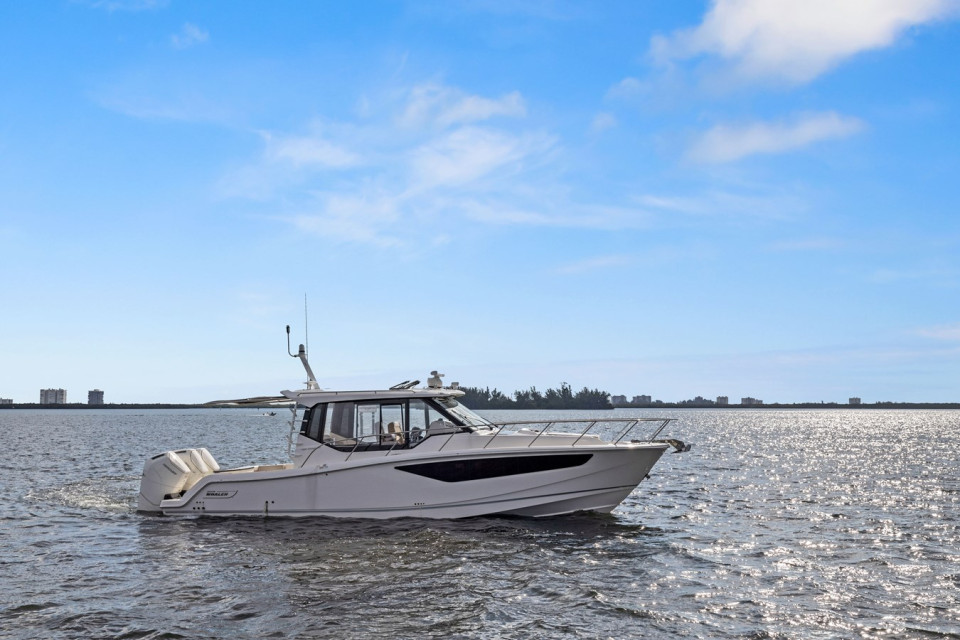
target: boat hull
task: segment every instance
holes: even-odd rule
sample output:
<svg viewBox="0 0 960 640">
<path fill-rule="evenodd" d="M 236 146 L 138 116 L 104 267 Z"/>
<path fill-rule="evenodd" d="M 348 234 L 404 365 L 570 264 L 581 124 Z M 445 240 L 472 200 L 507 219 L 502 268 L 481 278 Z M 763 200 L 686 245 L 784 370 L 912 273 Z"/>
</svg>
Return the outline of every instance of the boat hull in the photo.
<svg viewBox="0 0 960 640">
<path fill-rule="evenodd" d="M 664 452 L 668 445 L 652 444 L 564 448 L 532 451 L 525 449 L 414 456 L 378 456 L 341 465 L 332 463 L 310 468 L 292 468 L 263 471 L 240 470 L 222 471 L 204 477 L 179 498 L 161 500 L 158 511 L 166 515 L 302 517 L 313 516 L 383 519 L 409 517 L 447 519 L 499 514 L 539 517 L 553 516 L 580 511 L 609 512 L 637 487 Z"/>
</svg>

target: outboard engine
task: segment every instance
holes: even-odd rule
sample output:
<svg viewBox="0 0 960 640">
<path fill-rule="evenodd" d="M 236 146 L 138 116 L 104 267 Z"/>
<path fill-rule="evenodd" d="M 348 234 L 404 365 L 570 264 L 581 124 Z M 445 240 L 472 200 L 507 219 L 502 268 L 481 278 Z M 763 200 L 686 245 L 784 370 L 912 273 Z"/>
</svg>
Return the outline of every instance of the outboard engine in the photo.
<svg viewBox="0 0 960 640">
<path fill-rule="evenodd" d="M 203 477 L 219 470 L 219 466 L 213 457 L 205 448 L 164 452 L 145 461 L 138 501 L 138 512 L 161 513 L 160 504 L 163 499 L 181 495 Z"/>
</svg>

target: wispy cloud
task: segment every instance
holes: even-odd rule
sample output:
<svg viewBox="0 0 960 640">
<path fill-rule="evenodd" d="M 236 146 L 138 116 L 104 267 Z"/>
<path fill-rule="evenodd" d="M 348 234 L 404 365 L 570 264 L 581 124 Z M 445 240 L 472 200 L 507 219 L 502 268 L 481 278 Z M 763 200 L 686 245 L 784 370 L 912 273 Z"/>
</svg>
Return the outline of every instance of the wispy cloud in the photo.
<svg viewBox="0 0 960 640">
<path fill-rule="evenodd" d="M 91 7 L 108 11 L 139 11 L 152 10 L 164 8 L 169 5 L 169 0 L 74 0 L 82 4 L 86 4 Z"/>
<path fill-rule="evenodd" d="M 263 144 L 259 156 L 223 175 L 220 186 L 222 196 L 256 199 L 276 206 L 275 215 L 303 231 L 343 242 L 393 246 L 442 241 L 451 220 L 489 226 L 521 226 L 602 230 L 647 229 L 659 224 L 677 224 L 680 217 L 717 217 L 732 221 L 747 219 L 783 220 L 802 208 L 796 195 L 718 189 L 693 195 L 609 193 L 581 201 L 564 176 L 566 152 L 559 137 L 528 124 L 523 97 L 513 92 L 499 98 L 468 94 L 457 88 L 428 83 L 390 94 L 401 98 L 373 100 L 377 107 L 350 121 L 316 120 L 303 132 L 276 131 L 258 132 Z M 617 125 L 614 116 L 601 113 L 594 126 L 599 129 Z"/>
<path fill-rule="evenodd" d="M 635 201 L 650 211 L 662 215 L 674 216 L 679 215 L 695 218 L 700 217 L 719 217 L 740 220 L 779 220 L 790 219 L 805 209 L 802 199 L 796 194 L 772 192 L 754 188 L 748 191 L 736 192 L 725 190 L 711 190 L 692 195 L 682 195 L 646 194 L 635 196 Z"/>
<path fill-rule="evenodd" d="M 944 341 L 956 341 L 960 342 L 960 323 L 956 323 L 922 328 L 917 330 L 917 334 L 926 337 Z"/>
<path fill-rule="evenodd" d="M 167 94 L 158 94 L 156 89 L 132 83 L 127 86 L 108 87 L 91 93 L 90 98 L 104 108 L 135 118 L 149 120 L 171 120 L 185 122 L 212 122 L 221 124 L 232 120 L 234 115 L 230 107 L 211 99 L 199 91 L 185 91 Z"/>
<path fill-rule="evenodd" d="M 813 238 L 794 239 L 775 243 L 769 245 L 768 250 L 776 252 L 802 252 L 829 251 L 839 249 L 844 246 L 844 242 L 837 238 L 823 237 L 815 237 Z"/>
<path fill-rule="evenodd" d="M 372 245 L 385 248 L 400 245 L 402 241 L 393 235 L 392 227 L 400 218 L 403 199 L 392 194 L 372 189 L 365 193 L 354 194 L 338 193 L 321 195 L 311 211 L 283 218 L 304 232 L 338 241 Z"/>
<path fill-rule="evenodd" d="M 419 234 L 418 241 L 441 241 L 442 228 L 434 222 L 452 217 L 487 225 L 592 226 L 599 224 L 633 224 L 641 216 L 636 212 L 559 202 L 555 192 L 539 186 L 533 177 L 549 165 L 559 141 L 549 133 L 521 126 L 526 112 L 522 96 L 516 91 L 495 99 L 466 93 L 456 88 L 431 83 L 412 87 L 391 110 L 381 107 L 352 122 L 314 122 L 306 133 L 259 132 L 264 144 L 259 159 L 225 174 L 220 185 L 222 195 L 276 201 L 296 211 L 278 216 L 304 231 L 345 242 L 395 246 Z"/>
<path fill-rule="evenodd" d="M 820 141 L 848 137 L 863 130 L 865 125 L 861 120 L 832 112 L 804 114 L 791 121 L 771 122 L 758 122 L 736 125 L 718 125 L 699 136 L 688 150 L 687 158 L 700 163 L 722 163 L 735 161 L 756 154 L 776 154 L 799 149 Z"/>
<path fill-rule="evenodd" d="M 295 136 L 277 136 L 268 132 L 262 132 L 265 143 L 264 158 L 271 162 L 288 162 L 295 167 L 342 168 L 355 166 L 361 163 L 361 156 L 354 152 L 324 138 L 320 132 L 313 135 Z"/>
<path fill-rule="evenodd" d="M 606 99 L 618 99 L 631 98 L 642 93 L 644 86 L 641 81 L 634 77 L 626 77 L 618 83 L 609 88 L 606 95 Z"/>
<path fill-rule="evenodd" d="M 651 43 L 651 53 L 656 60 L 666 63 L 702 56 L 715 56 L 729 65 L 736 74 L 747 79 L 770 79 L 791 84 L 806 83 L 858 53 L 890 46 L 909 28 L 958 15 L 957 0 L 874 0 L 868 1 L 806 0 L 715 0 L 700 25 L 665 36 L 655 36 Z"/>
<path fill-rule="evenodd" d="M 564 275 L 571 275 L 626 266 L 632 263 L 635 259 L 630 256 L 622 255 L 609 255 L 590 258 L 578 261 L 561 266 L 556 269 L 556 273 Z"/>
<path fill-rule="evenodd" d="M 185 49 L 207 42 L 209 38 L 209 33 L 205 30 L 191 23 L 185 23 L 181 28 L 179 32 L 171 35 L 170 39 L 171 45 L 176 49 Z"/>
<path fill-rule="evenodd" d="M 907 282 L 914 282 L 941 287 L 956 288 L 958 273 L 956 269 L 951 266 L 927 264 L 920 264 L 912 267 L 886 267 L 877 269 L 866 279 L 876 284 L 889 284 Z"/>
<path fill-rule="evenodd" d="M 463 127 L 430 141 L 416 149 L 410 155 L 410 164 L 417 187 L 462 186 L 472 183 L 499 169 L 508 167 L 515 171 L 522 169 L 520 164 L 523 159 L 549 149 L 553 141 L 549 136 L 528 133 L 519 135 L 487 128 Z"/>
<path fill-rule="evenodd" d="M 598 134 L 614 128 L 618 125 L 618 120 L 613 114 L 606 112 L 602 112 L 595 115 L 590 126 L 590 132 L 593 134 Z"/>
<path fill-rule="evenodd" d="M 466 218 L 491 225 L 513 225 L 576 228 L 603 230 L 636 229 L 649 228 L 652 224 L 653 217 L 649 211 L 641 207 L 588 204 L 579 203 L 564 199 L 550 201 L 542 192 L 526 193 L 513 192 L 489 197 L 483 196 L 456 205 Z"/>
<path fill-rule="evenodd" d="M 507 117 L 522 117 L 526 115 L 525 103 L 520 93 L 515 91 L 496 99 L 467 94 L 455 88 L 431 83 L 415 87 L 411 92 L 405 109 L 399 120 L 400 124 L 407 127 L 432 125 L 443 128 L 461 124 L 475 123 L 500 116 Z"/>
</svg>

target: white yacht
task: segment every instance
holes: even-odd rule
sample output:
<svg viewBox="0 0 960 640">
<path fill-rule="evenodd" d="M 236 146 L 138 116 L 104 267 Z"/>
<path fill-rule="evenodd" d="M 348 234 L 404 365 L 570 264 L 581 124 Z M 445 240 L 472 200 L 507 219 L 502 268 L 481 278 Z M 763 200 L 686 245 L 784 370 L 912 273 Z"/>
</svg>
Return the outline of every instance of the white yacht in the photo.
<svg viewBox="0 0 960 640">
<path fill-rule="evenodd" d="M 385 390 L 333 391 L 319 389 L 302 345 L 298 354 L 309 376 L 306 389 L 282 392 L 282 397 L 222 401 L 217 404 L 288 404 L 291 409 L 291 463 L 222 469 L 206 448 L 168 451 L 145 461 L 138 503 L 139 511 L 167 515 L 224 516 L 322 516 L 364 518 L 457 518 L 487 515 L 552 516 L 579 511 L 610 512 L 636 488 L 667 449 L 689 450 L 681 441 L 656 439 L 672 419 L 603 418 L 541 422 L 490 423 L 457 401 L 465 393 L 454 383 L 446 388 L 435 371 L 424 388 L 416 388 L 420 381 L 405 382 Z M 651 432 L 639 439 L 640 430 Z"/>
</svg>

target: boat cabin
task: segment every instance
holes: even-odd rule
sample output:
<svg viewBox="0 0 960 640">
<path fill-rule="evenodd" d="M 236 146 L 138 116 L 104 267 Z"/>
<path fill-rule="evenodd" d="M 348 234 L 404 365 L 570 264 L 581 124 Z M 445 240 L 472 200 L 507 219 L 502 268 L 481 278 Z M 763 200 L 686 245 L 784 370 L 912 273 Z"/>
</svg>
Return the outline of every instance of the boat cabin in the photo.
<svg viewBox="0 0 960 640">
<path fill-rule="evenodd" d="M 321 392 L 308 395 L 326 395 L 330 398 L 316 398 L 317 402 L 307 407 L 302 420 L 300 432 L 302 436 L 343 451 L 356 451 L 406 449 L 415 447 L 431 435 L 446 434 L 486 427 L 490 424 L 459 403 L 453 394 L 421 393 L 428 390 L 406 390 L 404 394 L 384 392 L 349 393 L 337 392 Z M 297 401 L 302 404 L 308 400 L 301 396 Z"/>
</svg>

